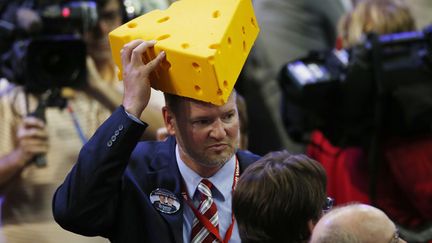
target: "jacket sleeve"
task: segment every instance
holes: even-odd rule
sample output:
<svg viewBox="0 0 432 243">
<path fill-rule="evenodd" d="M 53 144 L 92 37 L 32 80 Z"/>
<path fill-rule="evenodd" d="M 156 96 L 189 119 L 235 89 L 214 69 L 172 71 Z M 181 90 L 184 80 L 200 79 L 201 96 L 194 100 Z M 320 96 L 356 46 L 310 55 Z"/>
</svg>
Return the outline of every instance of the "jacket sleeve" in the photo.
<svg viewBox="0 0 432 243">
<path fill-rule="evenodd" d="M 128 117 L 123 107 L 120 107 L 101 125 L 90 140 L 84 145 L 79 154 L 78 160 L 63 182 L 55 192 L 53 200 L 53 214 L 56 221 L 65 229 L 80 234 L 90 236 L 101 235 L 107 237 L 115 221 L 116 210 L 120 195 L 122 183 L 122 177 L 127 166 L 131 154 L 148 124 L 139 124 Z"/>
</svg>

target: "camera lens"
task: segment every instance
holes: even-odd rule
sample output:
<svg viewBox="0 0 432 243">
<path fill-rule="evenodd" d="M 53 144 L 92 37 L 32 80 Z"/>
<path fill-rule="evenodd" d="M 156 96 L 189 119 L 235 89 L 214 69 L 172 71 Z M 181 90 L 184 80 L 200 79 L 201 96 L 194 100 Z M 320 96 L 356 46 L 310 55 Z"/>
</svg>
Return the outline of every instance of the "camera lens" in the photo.
<svg viewBox="0 0 432 243">
<path fill-rule="evenodd" d="M 85 45 L 82 40 L 68 37 L 62 37 L 60 38 L 55 38 L 35 40 L 32 41 L 29 46 L 27 56 L 29 70 L 31 81 L 29 81 L 27 86 L 29 90 L 34 92 L 43 91 L 50 88 L 67 86 L 70 87 L 80 87 L 86 82 L 86 67 L 85 63 L 86 53 Z"/>
</svg>

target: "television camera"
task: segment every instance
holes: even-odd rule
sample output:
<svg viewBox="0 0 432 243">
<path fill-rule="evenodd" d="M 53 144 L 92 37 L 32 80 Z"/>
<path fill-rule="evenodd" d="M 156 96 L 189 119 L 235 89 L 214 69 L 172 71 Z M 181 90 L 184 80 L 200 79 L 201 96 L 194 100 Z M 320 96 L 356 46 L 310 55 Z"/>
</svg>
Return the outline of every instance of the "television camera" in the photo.
<svg viewBox="0 0 432 243">
<path fill-rule="evenodd" d="M 51 1 L 47 3 L 42 1 L 34 2 L 25 1 L 19 4 L 9 4 L 0 21 L 0 38 L 2 43 L 0 47 L 1 58 L 0 75 L 13 82 L 23 85 L 28 92 L 35 93 L 42 93 L 48 89 L 66 87 L 79 87 L 86 83 L 86 47 L 80 36 L 84 31 L 92 28 L 97 22 L 97 14 L 96 3 L 92 1 L 70 1 L 63 4 Z"/>
<path fill-rule="evenodd" d="M 298 142 L 304 142 L 309 132 L 316 129 L 321 130 L 330 141 L 336 146 L 367 145 L 372 136 L 411 136 L 430 133 L 432 129 L 432 25 L 421 31 L 408 32 L 385 35 L 369 34 L 364 43 L 349 49 L 310 52 L 306 57 L 288 62 L 280 71 L 278 79 L 282 92 L 282 115 L 286 129 L 291 138 Z"/>
</svg>

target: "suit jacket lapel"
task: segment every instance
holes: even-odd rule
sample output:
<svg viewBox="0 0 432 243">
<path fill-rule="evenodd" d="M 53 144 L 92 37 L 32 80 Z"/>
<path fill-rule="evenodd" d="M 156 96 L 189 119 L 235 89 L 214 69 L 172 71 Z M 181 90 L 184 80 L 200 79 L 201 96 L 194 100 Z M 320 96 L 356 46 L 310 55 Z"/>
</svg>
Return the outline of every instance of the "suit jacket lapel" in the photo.
<svg viewBox="0 0 432 243">
<path fill-rule="evenodd" d="M 165 219 L 176 241 L 174 242 L 183 243 L 183 208 L 184 206 L 181 191 L 182 179 L 176 162 L 175 153 L 175 137 L 169 137 L 165 143 L 160 146 L 158 151 L 154 151 L 158 153 L 155 157 L 156 159 L 151 163 L 152 171 L 147 175 L 150 181 L 154 182 L 154 189 L 159 188 L 167 190 L 173 193 L 176 197 L 180 204 L 180 208 L 177 212 L 170 214 L 159 212 L 160 215 Z"/>
<path fill-rule="evenodd" d="M 260 156 L 253 154 L 248 151 L 240 150 L 239 149 L 236 153 L 236 155 L 238 159 L 240 167 L 240 173 L 241 173 L 250 165 L 260 158 Z"/>
</svg>

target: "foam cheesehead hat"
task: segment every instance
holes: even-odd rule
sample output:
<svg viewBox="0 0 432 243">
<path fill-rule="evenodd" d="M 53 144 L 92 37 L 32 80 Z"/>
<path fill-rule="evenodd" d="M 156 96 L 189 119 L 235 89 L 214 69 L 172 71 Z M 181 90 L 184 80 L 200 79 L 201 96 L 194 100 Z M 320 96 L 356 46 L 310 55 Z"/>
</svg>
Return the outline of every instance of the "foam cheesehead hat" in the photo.
<svg viewBox="0 0 432 243">
<path fill-rule="evenodd" d="M 119 76 L 122 80 L 122 71 L 120 51 L 125 44 L 135 39 L 152 40 L 158 40 L 155 46 L 147 51 L 143 58 L 145 63 L 162 51 L 166 51 L 165 61 L 152 73 L 151 86 L 156 89 L 164 92 L 212 103 L 216 105 L 222 105 L 226 103 L 259 31 L 251 0 L 178 0 L 165 10 L 154 10 L 134 19 L 110 32 L 109 37 L 113 58 L 120 71 Z"/>
</svg>

